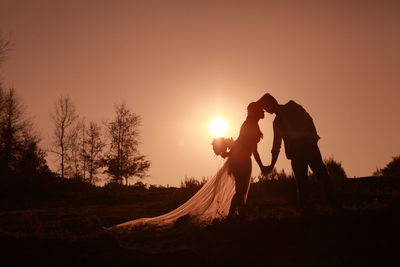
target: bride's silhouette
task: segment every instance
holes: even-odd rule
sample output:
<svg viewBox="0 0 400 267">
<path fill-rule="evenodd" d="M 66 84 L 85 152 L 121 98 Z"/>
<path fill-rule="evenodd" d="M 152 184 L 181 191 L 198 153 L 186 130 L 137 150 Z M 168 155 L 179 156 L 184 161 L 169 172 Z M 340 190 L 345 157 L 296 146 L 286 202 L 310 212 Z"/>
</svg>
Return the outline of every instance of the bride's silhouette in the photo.
<svg viewBox="0 0 400 267">
<path fill-rule="evenodd" d="M 264 112 L 262 108 L 259 104 L 253 102 L 249 104 L 247 109 L 248 115 L 241 127 L 239 136 L 235 142 L 232 145 L 229 152 L 229 156 L 227 161 L 229 174 L 233 176 L 235 180 L 235 194 L 232 199 L 229 214 L 230 218 L 236 215 L 243 215 L 248 192 L 250 186 L 251 168 L 252 170 L 251 157 L 252 154 L 262 171 L 263 167 L 257 148 L 257 145 L 263 136 L 258 124 L 260 119 L 264 118 Z"/>
<path fill-rule="evenodd" d="M 260 168 L 264 168 L 257 150 L 257 144 L 263 136 L 257 122 L 264 117 L 264 112 L 260 104 L 253 102 L 247 106 L 247 117 L 241 127 L 239 136 L 236 140 L 221 138 L 213 140 L 213 148 L 215 153 L 227 159 L 216 175 L 212 178 L 191 198 L 173 211 L 157 217 L 136 219 L 104 229 L 118 241 L 121 246 L 129 248 L 154 251 L 159 250 L 163 251 L 176 249 L 184 243 L 181 239 L 188 233 L 187 229 L 188 225 L 202 225 L 207 224 L 217 219 L 240 216 L 244 216 L 245 204 L 250 184 L 251 170 L 251 155 L 253 155 Z M 143 238 L 143 234 L 148 235 Z"/>
</svg>

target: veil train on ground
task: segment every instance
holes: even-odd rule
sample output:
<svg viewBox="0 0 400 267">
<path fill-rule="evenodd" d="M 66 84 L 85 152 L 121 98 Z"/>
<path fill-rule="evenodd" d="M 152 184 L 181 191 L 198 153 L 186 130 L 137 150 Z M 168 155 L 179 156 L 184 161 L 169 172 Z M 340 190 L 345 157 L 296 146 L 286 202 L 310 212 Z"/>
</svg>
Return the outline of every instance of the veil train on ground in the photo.
<svg viewBox="0 0 400 267">
<path fill-rule="evenodd" d="M 151 251 L 155 252 L 160 250 L 165 251 L 184 248 L 187 244 L 187 240 L 190 233 L 189 228 L 195 226 L 204 226 L 216 220 L 225 218 L 228 214 L 232 198 L 235 193 L 235 181 L 233 176 L 229 172 L 229 158 L 218 171 L 196 194 L 183 204 L 174 210 L 165 214 L 151 218 L 140 218 L 103 229 L 109 234 L 116 239 L 120 246 L 127 248 L 134 249 Z"/>
</svg>

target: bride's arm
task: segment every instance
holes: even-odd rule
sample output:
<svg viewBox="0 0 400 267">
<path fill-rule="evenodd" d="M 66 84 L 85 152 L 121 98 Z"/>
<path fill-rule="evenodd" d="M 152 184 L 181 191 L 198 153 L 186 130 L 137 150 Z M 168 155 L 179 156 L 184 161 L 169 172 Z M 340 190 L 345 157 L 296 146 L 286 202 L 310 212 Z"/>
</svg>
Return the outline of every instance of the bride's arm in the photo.
<svg viewBox="0 0 400 267">
<path fill-rule="evenodd" d="M 256 143 L 253 148 L 253 154 L 254 158 L 259 166 L 261 170 L 261 172 L 263 172 L 264 166 L 262 163 L 261 159 L 258 152 L 257 145 Z"/>
</svg>

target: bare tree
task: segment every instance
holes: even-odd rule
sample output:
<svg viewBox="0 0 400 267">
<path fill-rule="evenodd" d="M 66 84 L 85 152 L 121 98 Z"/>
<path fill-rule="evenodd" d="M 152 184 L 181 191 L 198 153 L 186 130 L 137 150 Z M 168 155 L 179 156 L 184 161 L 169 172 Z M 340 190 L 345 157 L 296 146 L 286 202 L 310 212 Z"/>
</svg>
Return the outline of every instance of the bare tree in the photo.
<svg viewBox="0 0 400 267">
<path fill-rule="evenodd" d="M 71 149 L 73 145 L 72 141 L 74 136 L 76 133 L 76 129 L 75 124 L 78 117 L 74 103 L 71 100 L 68 96 L 66 97 L 61 96 L 54 105 L 54 109 L 51 115 L 55 126 L 53 136 L 54 149 L 51 151 L 55 153 L 60 156 L 60 165 L 61 177 L 64 178 L 65 176 L 65 162 L 67 154 Z"/>
<path fill-rule="evenodd" d="M 34 132 L 32 122 L 28 119 L 25 112 L 25 108 L 16 92 L 13 88 L 5 90 L 0 78 L 0 175 L 5 177 L 9 175 L 21 174 L 25 177 L 37 174 L 38 172 L 46 170 L 47 166 L 45 159 L 45 153 L 39 148 L 40 136 Z M 11 39 L 11 33 L 7 38 L 0 32 L 0 67 L 5 60 L 8 52 L 12 48 Z"/>
<path fill-rule="evenodd" d="M 128 183 L 128 179 L 133 176 L 141 178 L 143 177 L 150 166 L 150 161 L 146 160 L 144 156 L 139 154 L 138 149 L 139 139 L 139 129 L 141 118 L 127 108 L 125 103 L 115 106 L 115 116 L 114 120 L 106 124 L 110 141 L 109 151 L 105 158 L 106 171 L 112 178 L 114 182 L 122 183 L 123 179 L 127 185 Z"/>
<path fill-rule="evenodd" d="M 0 154 L 1 170 L 6 173 L 9 173 L 12 169 L 14 164 L 13 163 L 17 161 L 18 153 L 24 136 L 25 130 L 28 126 L 28 124 L 23 115 L 23 107 L 21 103 L 17 97 L 14 89 L 10 89 L 7 91 L 0 90 L 1 103 L 0 112 Z"/>
<path fill-rule="evenodd" d="M 6 59 L 6 55 L 11 46 L 10 41 L 10 37 L 7 41 L 1 32 L 0 33 L 0 68 L 5 59 Z M 0 80 L 0 113 L 2 114 L 3 109 L 5 105 L 5 94 L 1 78 Z"/>
<path fill-rule="evenodd" d="M 83 142 L 81 133 L 84 128 L 83 121 L 77 121 L 70 129 L 67 143 L 69 144 L 69 148 L 65 154 L 65 160 L 66 164 L 65 171 L 67 175 L 76 179 L 79 180 L 83 179 L 83 161 L 81 155 L 81 146 Z"/>
<path fill-rule="evenodd" d="M 0 31 L 0 64 L 6 60 L 6 57 L 7 53 L 11 48 L 11 35 L 10 33 L 7 39 Z"/>
<path fill-rule="evenodd" d="M 32 123 L 26 116 L 25 109 L 14 89 L 3 90 L 0 86 L 0 174 L 7 175 L 25 172 L 31 175 L 46 165 L 44 158 L 45 154 L 38 146 L 40 139 L 33 129 Z"/>
<path fill-rule="evenodd" d="M 82 179 L 85 180 L 86 180 L 87 165 L 87 159 L 84 155 L 86 150 L 86 135 L 87 137 L 86 128 L 86 122 L 84 118 L 83 118 L 80 123 L 80 139 L 81 147 L 79 155 L 81 159 L 82 163 Z"/>
<path fill-rule="evenodd" d="M 3 113 L 5 106 L 5 93 L 2 87 L 1 82 L 0 80 L 0 122 L 2 125 L 4 118 L 5 115 Z"/>
<path fill-rule="evenodd" d="M 90 184 L 94 184 L 96 179 L 96 175 L 99 169 L 102 165 L 102 156 L 103 150 L 106 144 L 103 140 L 100 126 L 94 122 L 90 122 L 88 130 L 87 128 L 85 134 L 84 144 L 82 148 L 82 153 L 83 163 L 87 165 L 86 169 L 88 173 L 88 180 Z"/>
<path fill-rule="evenodd" d="M 70 149 L 66 152 L 66 160 L 67 164 L 66 169 L 66 173 L 75 178 L 81 180 L 86 180 L 87 167 L 87 163 L 88 159 L 86 149 L 87 151 L 87 138 L 86 123 L 84 118 L 80 119 L 82 120 L 77 120 L 73 127 L 71 127 L 69 138 Z"/>
</svg>

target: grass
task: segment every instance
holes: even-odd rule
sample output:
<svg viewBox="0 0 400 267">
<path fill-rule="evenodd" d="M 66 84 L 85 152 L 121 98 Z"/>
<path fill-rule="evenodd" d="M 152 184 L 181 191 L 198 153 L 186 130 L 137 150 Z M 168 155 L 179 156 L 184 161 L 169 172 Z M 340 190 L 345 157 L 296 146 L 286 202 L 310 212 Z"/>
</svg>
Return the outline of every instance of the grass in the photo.
<svg viewBox="0 0 400 267">
<path fill-rule="evenodd" d="M 301 218 L 297 209 L 296 188 L 292 181 L 256 183 L 252 185 L 248 201 L 248 217 L 242 222 L 221 222 L 193 231 L 195 251 L 186 250 L 170 253 L 149 254 L 144 252 L 122 249 L 102 231 L 102 227 L 141 217 L 152 217 L 169 211 L 185 201 L 193 194 L 195 190 L 176 189 L 130 192 L 107 192 L 86 194 L 69 198 L 25 204 L 19 208 L 3 209 L 0 214 L 0 243 L 5 256 L 2 262 L 65 266 L 89 266 L 94 265 L 129 266 L 206 265 L 236 265 L 240 263 L 244 265 L 273 266 L 304 266 L 389 265 L 389 260 L 396 256 L 400 234 L 400 178 L 366 178 L 362 179 L 350 179 L 341 185 L 340 195 L 344 202 L 345 211 L 339 215 L 329 209 L 319 184 L 311 184 L 312 198 L 319 214 L 311 218 Z"/>
</svg>

